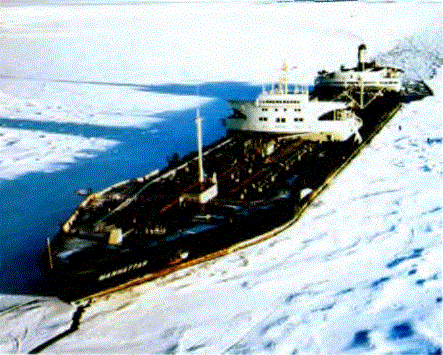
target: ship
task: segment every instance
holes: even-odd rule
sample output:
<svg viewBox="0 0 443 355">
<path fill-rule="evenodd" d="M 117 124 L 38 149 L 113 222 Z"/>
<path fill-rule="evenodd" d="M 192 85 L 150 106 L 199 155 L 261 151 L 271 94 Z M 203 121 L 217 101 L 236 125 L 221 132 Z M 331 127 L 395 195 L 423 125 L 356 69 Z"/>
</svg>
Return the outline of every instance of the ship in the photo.
<svg viewBox="0 0 443 355">
<path fill-rule="evenodd" d="M 330 71 L 322 70 L 318 72 L 318 76 L 315 80 L 315 88 L 324 95 L 341 93 L 347 89 L 364 88 L 365 92 L 372 91 L 377 91 L 394 92 L 399 93 L 402 89 L 402 70 L 397 68 L 386 66 L 382 66 L 374 60 L 369 61 L 367 57 L 367 48 L 365 44 L 361 44 L 358 48 L 357 66 L 351 68 L 347 68 L 342 65 L 338 71 Z"/>
<path fill-rule="evenodd" d="M 279 82 L 268 91 L 264 90 L 255 101 L 231 101 L 232 115 L 224 120 L 227 135 L 204 148 L 202 140 L 202 118 L 198 109 L 195 117 L 197 150 L 180 159 L 174 159 L 163 169 L 150 172 L 144 176 L 121 182 L 95 193 L 90 192 L 61 227 L 57 235 L 48 242 L 47 265 L 47 279 L 53 293 L 64 300 L 76 300 L 103 294 L 163 275 L 166 270 L 172 270 L 209 256 L 214 256 L 248 241 L 293 223 L 305 207 L 310 204 L 329 178 L 340 171 L 398 108 L 399 100 L 394 93 L 379 96 L 364 108 L 350 109 L 347 102 L 321 100 L 319 96 L 311 97 L 307 91 L 289 90 L 286 64 Z"/>
</svg>

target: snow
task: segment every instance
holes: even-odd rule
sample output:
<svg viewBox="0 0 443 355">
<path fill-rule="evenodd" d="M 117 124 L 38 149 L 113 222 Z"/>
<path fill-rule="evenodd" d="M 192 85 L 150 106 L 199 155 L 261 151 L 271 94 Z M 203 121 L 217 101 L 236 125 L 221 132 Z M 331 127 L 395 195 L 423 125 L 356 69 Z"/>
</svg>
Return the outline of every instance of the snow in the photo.
<svg viewBox="0 0 443 355">
<path fill-rule="evenodd" d="M 185 2 L 66 6 L 4 6 L 0 20 L 0 179 L 15 179 L 29 172 L 65 170 L 81 159 L 90 159 L 120 143 L 114 139 L 14 126 L 27 121 L 41 127 L 83 125 L 98 127 L 150 127 L 166 119 L 165 112 L 190 109 L 215 98 L 144 91 L 145 86 L 158 83 L 176 83 L 196 85 L 205 81 L 266 83 L 274 79 L 284 59 L 297 66 L 292 78 L 298 83 L 311 83 L 317 70 L 355 65 L 357 45 L 365 41 L 371 55 L 403 68 L 410 77 L 421 77 L 433 90 L 435 95 L 406 105 L 329 187 L 294 226 L 266 242 L 102 299 L 86 308 L 79 329 L 45 349 L 49 353 L 267 353 L 281 354 L 403 353 L 432 354 L 442 348 L 441 309 L 441 230 L 442 132 L 441 43 L 441 4 L 420 2 L 356 3 L 210 3 L 194 4 Z M 75 307 L 52 298 L 4 295 L 0 299 L 0 352 L 27 352 L 68 328 Z"/>
<path fill-rule="evenodd" d="M 440 14 L 433 9 L 439 4 L 409 3 L 374 4 L 358 3 L 324 3 L 300 4 L 282 3 L 257 4 L 234 2 L 228 6 L 224 3 L 205 3 L 194 6 L 186 3 L 158 4 L 153 3 L 78 6 L 40 6 L 8 8 L 3 17 L 1 43 L 4 50 L 2 57 L 3 74 L 15 77 L 24 77 L 139 84 L 162 82 L 214 81 L 235 80 L 266 82 L 274 81 L 276 72 L 285 58 L 298 67 L 296 77 L 311 82 L 320 64 L 334 68 L 343 63 L 355 64 L 356 56 L 348 56 L 364 39 L 371 54 L 386 51 L 410 34 L 430 33 L 440 19 Z M 71 45 L 64 45 L 68 39 Z"/>
<path fill-rule="evenodd" d="M 2 326 L 0 329 L 0 354 L 23 352 L 23 349 L 33 349 L 53 335 L 51 334 L 64 331 L 69 328 L 74 308 L 71 306 L 56 299 L 30 296 L 16 296 L 2 295 L 0 298 L 0 319 Z"/>
</svg>

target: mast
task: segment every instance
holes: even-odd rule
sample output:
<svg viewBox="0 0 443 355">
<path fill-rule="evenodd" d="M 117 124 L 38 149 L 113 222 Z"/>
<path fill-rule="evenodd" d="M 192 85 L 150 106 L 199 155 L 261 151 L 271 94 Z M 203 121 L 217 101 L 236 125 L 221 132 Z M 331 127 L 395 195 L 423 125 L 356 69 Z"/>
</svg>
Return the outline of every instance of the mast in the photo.
<svg viewBox="0 0 443 355">
<path fill-rule="evenodd" d="M 360 108 L 363 109 L 364 107 L 364 82 L 362 77 L 360 75 L 358 79 L 360 90 Z"/>
<path fill-rule="evenodd" d="M 50 239 L 48 237 L 47 239 L 47 243 L 48 257 L 49 264 L 51 271 L 53 268 L 53 263 L 51 247 L 50 243 Z"/>
<path fill-rule="evenodd" d="M 203 158 L 202 149 L 202 119 L 200 115 L 199 108 L 197 108 L 195 120 L 197 131 L 197 135 L 198 157 L 198 165 L 199 171 L 198 180 L 200 184 L 203 184 L 204 180 Z"/>
<path fill-rule="evenodd" d="M 203 168 L 203 157 L 202 134 L 202 118 L 200 115 L 199 108 L 197 108 L 196 113 L 195 122 L 197 130 L 198 159 L 198 184 L 180 196 L 179 201 L 181 203 L 186 201 L 203 205 L 218 196 L 218 185 L 215 171 L 212 178 L 207 179 L 205 184 L 205 174 Z"/>
<path fill-rule="evenodd" d="M 280 79 L 280 83 L 279 88 L 281 93 L 286 94 L 288 93 L 288 77 L 289 67 L 286 61 L 285 61 L 283 65 L 282 71 L 282 75 Z"/>
</svg>

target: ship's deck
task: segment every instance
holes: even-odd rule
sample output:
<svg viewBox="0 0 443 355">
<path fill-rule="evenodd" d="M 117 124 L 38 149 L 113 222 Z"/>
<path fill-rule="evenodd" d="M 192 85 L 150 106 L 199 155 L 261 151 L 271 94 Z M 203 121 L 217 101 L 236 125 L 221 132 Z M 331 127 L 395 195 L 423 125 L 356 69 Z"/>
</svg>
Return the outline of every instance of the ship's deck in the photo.
<svg viewBox="0 0 443 355">
<path fill-rule="evenodd" d="M 302 156 L 312 153 L 314 144 L 310 142 L 296 141 L 284 141 L 276 142 L 272 139 L 275 152 L 268 155 L 264 153 L 262 147 L 268 145 L 271 141 L 257 143 L 250 139 L 238 138 L 229 138 L 205 154 L 204 161 L 205 173 L 210 177 L 216 175 L 218 183 L 218 195 L 206 205 L 184 206 L 180 201 L 181 196 L 198 187 L 197 174 L 198 168 L 196 159 L 192 158 L 162 175 L 146 180 L 136 179 L 109 189 L 104 193 L 91 196 L 85 204 L 77 210 L 77 215 L 69 227 L 69 232 L 86 238 L 99 239 L 106 236 L 111 228 L 120 228 L 124 234 L 155 235 L 161 231 L 166 234 L 178 229 L 185 219 L 199 211 L 206 214 L 216 211 L 223 205 L 230 205 L 249 206 L 274 196 L 277 189 L 281 189 L 286 180 L 296 173 L 297 164 L 301 165 Z"/>
</svg>

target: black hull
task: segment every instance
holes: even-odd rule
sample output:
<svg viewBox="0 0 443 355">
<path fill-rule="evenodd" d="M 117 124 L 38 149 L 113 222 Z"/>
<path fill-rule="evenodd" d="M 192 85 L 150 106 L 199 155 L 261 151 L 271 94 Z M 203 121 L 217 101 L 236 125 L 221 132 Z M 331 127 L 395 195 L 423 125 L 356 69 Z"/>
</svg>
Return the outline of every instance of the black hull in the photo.
<svg viewBox="0 0 443 355">
<path fill-rule="evenodd" d="M 143 278 L 148 279 L 153 278 L 167 268 L 173 268 L 179 265 L 211 254 L 271 230 L 292 219 L 297 208 L 298 199 L 289 191 L 285 191 L 283 195 L 271 201 L 259 203 L 249 208 L 235 206 L 222 222 L 218 221 L 197 224 L 190 228 L 170 235 L 164 236 L 154 243 L 138 244 L 124 249 L 111 246 L 101 246 L 80 252 L 67 263 L 59 263 L 51 273 L 52 292 L 62 299 L 70 301 L 82 298 L 124 284 L 129 281 Z M 63 234 L 59 234 L 56 239 L 64 238 Z"/>
</svg>

